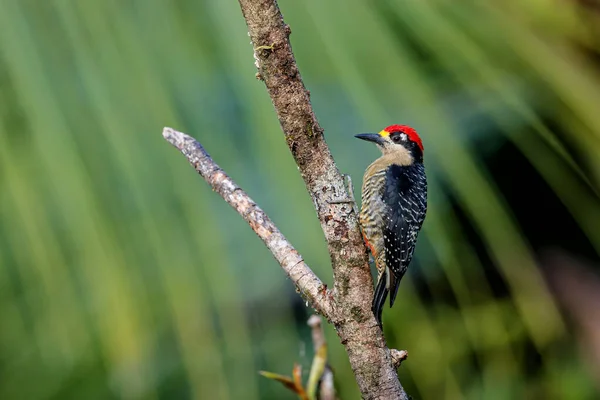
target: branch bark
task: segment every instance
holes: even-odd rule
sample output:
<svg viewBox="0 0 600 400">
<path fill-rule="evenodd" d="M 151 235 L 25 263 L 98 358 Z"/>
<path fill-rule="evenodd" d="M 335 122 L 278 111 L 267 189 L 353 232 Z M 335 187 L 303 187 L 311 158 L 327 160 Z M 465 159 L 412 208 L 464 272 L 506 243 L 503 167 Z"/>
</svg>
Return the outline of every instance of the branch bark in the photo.
<svg viewBox="0 0 600 400">
<path fill-rule="evenodd" d="M 239 0 L 255 51 L 254 55 L 259 77 L 265 84 L 271 98 L 289 148 L 298 166 L 314 205 L 327 242 L 334 275 L 334 289 L 330 292 L 303 261 L 301 257 L 265 214 L 212 160 L 199 143 L 184 134 L 165 127 L 163 136 L 184 154 L 195 168 L 220 195 L 241 214 L 267 246 L 304 297 L 320 313 L 333 325 L 348 354 L 351 366 L 364 399 L 409 399 L 399 381 L 382 333 L 371 311 L 373 285 L 366 250 L 358 224 L 358 218 L 349 200 L 354 198 L 346 189 L 345 182 L 332 157 L 310 103 L 309 93 L 303 83 L 289 41 L 290 29 L 285 23 L 275 0 Z"/>
</svg>

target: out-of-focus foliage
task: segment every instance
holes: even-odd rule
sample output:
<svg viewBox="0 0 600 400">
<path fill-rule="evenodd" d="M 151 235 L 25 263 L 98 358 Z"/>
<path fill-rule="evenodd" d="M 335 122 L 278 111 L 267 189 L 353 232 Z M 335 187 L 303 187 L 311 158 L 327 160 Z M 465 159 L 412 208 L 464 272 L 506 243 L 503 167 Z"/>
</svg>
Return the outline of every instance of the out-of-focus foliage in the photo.
<svg viewBox="0 0 600 400">
<path fill-rule="evenodd" d="M 308 311 L 273 260 L 243 221 L 206 187 L 183 158 L 160 137 L 162 126 L 171 126 L 197 137 L 222 167 L 259 202 L 324 280 L 331 283 L 329 260 L 311 202 L 288 151 L 263 84 L 254 78 L 252 47 L 236 0 L 122 0 L 82 1 L 0 0 L 0 399 L 91 398 L 163 398 L 246 399 L 291 398 L 285 389 L 258 375 L 259 369 L 284 373 L 295 360 L 310 368 Z M 576 255 L 579 242 L 594 267 L 600 242 L 600 210 L 597 193 L 600 170 L 600 17 L 594 3 L 574 0 L 450 1 L 280 0 L 298 62 L 339 169 L 353 176 L 357 192 L 362 172 L 377 151 L 352 137 L 354 133 L 377 130 L 391 123 L 409 123 L 422 133 L 430 182 L 430 208 L 411 273 L 404 279 L 396 306 L 383 314 L 388 343 L 411 353 L 399 371 L 403 383 L 413 397 L 427 399 L 594 398 L 598 385 L 589 333 L 560 300 L 559 290 L 547 284 L 550 274 L 540 262 L 539 234 L 556 232 L 561 239 L 553 247 Z M 334 333 L 329 329 L 330 359 L 342 399 L 359 398 L 345 354 Z M 516 207 L 523 201 L 545 210 L 551 199 L 534 188 L 545 184 L 572 224 L 559 223 L 552 207 L 527 231 Z M 522 176 L 502 150 L 511 147 L 540 183 L 522 186 L 507 199 L 505 189 Z"/>
</svg>

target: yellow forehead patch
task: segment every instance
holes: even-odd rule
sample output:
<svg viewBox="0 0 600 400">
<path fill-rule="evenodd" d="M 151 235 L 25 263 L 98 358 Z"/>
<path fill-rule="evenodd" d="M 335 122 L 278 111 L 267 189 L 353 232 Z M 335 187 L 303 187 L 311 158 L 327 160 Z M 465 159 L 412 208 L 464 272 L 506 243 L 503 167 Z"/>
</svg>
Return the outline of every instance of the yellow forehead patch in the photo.
<svg viewBox="0 0 600 400">
<path fill-rule="evenodd" d="M 379 132 L 379 135 L 382 137 L 387 137 L 391 134 L 385 130 L 383 130 Z"/>
</svg>

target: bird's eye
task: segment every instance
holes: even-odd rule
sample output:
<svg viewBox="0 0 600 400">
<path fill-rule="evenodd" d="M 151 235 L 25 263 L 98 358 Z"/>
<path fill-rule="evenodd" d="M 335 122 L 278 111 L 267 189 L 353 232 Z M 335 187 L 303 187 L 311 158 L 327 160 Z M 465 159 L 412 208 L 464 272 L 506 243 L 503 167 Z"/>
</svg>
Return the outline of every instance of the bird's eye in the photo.
<svg viewBox="0 0 600 400">
<path fill-rule="evenodd" d="M 402 138 L 402 134 L 397 133 L 393 135 L 392 134 L 391 138 L 394 143 L 398 143 L 401 142 Z"/>
</svg>

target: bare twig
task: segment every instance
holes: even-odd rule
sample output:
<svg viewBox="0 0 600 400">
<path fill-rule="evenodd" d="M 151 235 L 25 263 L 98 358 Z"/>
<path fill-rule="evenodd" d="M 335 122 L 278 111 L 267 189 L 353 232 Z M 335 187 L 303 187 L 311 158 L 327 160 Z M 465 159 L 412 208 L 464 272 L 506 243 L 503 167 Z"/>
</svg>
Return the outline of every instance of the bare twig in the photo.
<svg viewBox="0 0 600 400">
<path fill-rule="evenodd" d="M 297 164 L 316 209 L 328 246 L 333 268 L 335 313 L 330 318 L 346 350 L 361 392 L 365 399 L 407 399 L 406 394 L 401 387 L 382 333 L 371 312 L 373 284 L 365 248 L 358 225 L 357 216 L 350 202 L 339 202 L 340 198 L 351 199 L 351 195 L 347 192 L 344 181 L 334 162 L 310 103 L 309 93 L 303 83 L 289 42 L 290 28 L 285 24 L 276 0 L 239 0 L 254 48 L 254 55 L 259 75 L 264 82 L 271 98 L 289 148 Z"/>
<path fill-rule="evenodd" d="M 315 353 L 320 347 L 326 343 L 322 326 L 321 318 L 317 315 L 313 315 L 308 319 L 307 324 L 311 329 L 312 339 Z"/>
<path fill-rule="evenodd" d="M 319 389 L 319 400 L 336 400 L 336 396 L 335 392 L 333 371 L 329 368 L 326 368 L 321 379 L 321 383 Z"/>
<path fill-rule="evenodd" d="M 319 400 L 336 400 L 335 392 L 333 372 L 327 361 L 327 353 L 321 351 L 322 349 L 326 349 L 326 343 L 321 318 L 317 315 L 312 314 L 307 323 L 311 328 L 312 338 L 315 355 L 315 359 L 319 356 L 319 353 L 325 353 L 320 356 L 324 356 L 325 360 L 322 372 L 320 377 L 319 393 Z M 313 360 L 313 366 L 315 363 Z"/>
<path fill-rule="evenodd" d="M 200 144 L 190 136 L 169 128 L 164 128 L 163 133 L 164 138 L 183 153 L 196 170 L 209 184 L 229 204 L 246 220 L 254 231 L 263 241 L 294 284 L 317 311 L 329 318 L 333 313 L 331 301 L 326 287 L 303 260 L 301 256 L 288 241 L 264 212 L 212 159 Z"/>
</svg>

